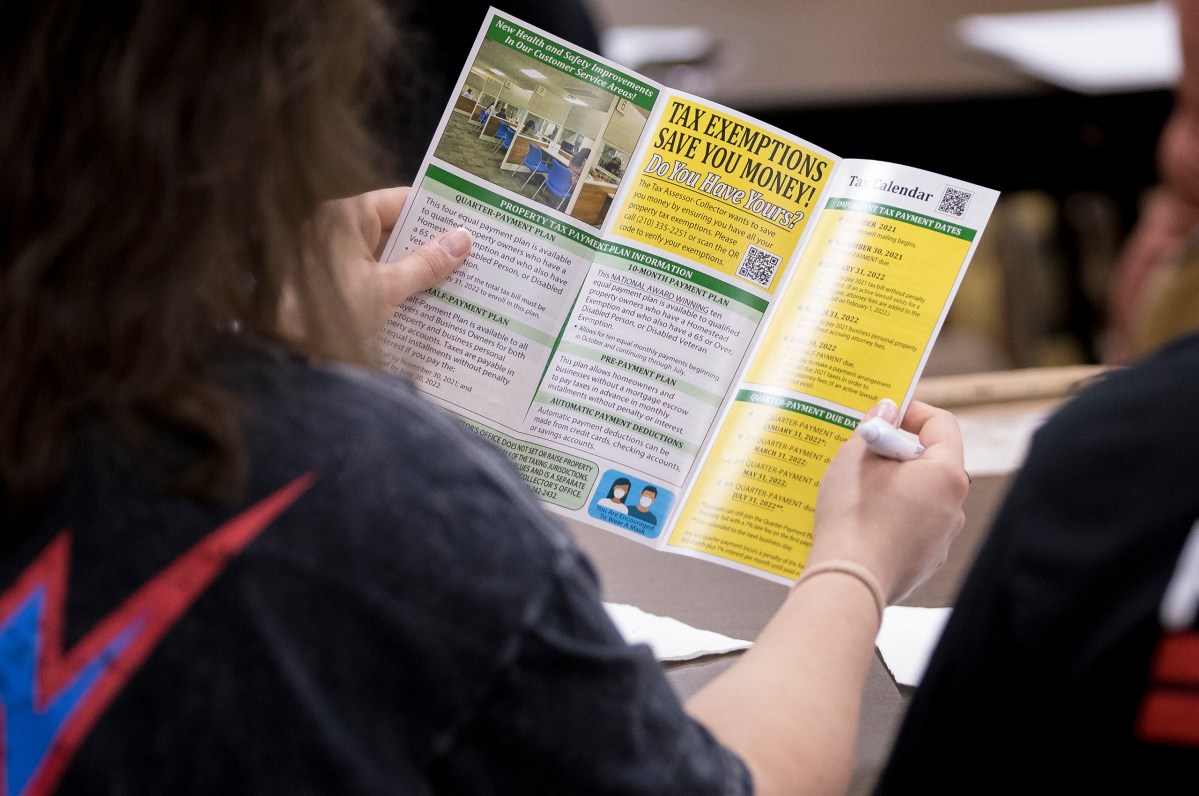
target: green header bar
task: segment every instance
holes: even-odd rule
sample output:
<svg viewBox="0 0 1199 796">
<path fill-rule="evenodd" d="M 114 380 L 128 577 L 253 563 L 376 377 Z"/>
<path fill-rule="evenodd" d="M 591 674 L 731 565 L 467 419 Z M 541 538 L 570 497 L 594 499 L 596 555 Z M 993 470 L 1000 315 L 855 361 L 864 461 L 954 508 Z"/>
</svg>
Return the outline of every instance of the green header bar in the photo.
<svg viewBox="0 0 1199 796">
<path fill-rule="evenodd" d="M 562 72 L 588 84 L 599 88 L 619 98 L 627 100 L 646 110 L 652 110 L 659 93 L 658 89 L 625 73 L 616 71 L 595 60 L 594 56 L 574 50 L 555 42 L 508 19 L 495 15 L 485 37 L 520 53 L 539 63 Z"/>
<path fill-rule="evenodd" d="M 841 198 L 830 198 L 826 209 L 862 212 L 925 228 L 969 242 L 974 240 L 977 231 L 924 215 L 892 206 L 855 199 Z"/>
<path fill-rule="evenodd" d="M 431 164 L 428 168 L 426 178 L 442 184 L 481 204 L 477 208 L 465 201 L 460 204 L 544 238 L 554 240 L 554 235 L 560 235 L 593 251 L 616 256 L 634 265 L 645 267 L 695 285 L 763 313 L 769 305 L 767 300 L 682 264 L 622 245 L 606 242 L 592 234 L 507 198 Z"/>
<path fill-rule="evenodd" d="M 694 455 L 698 449 L 698 444 L 684 440 L 649 426 L 629 417 L 616 414 L 603 408 L 581 403 L 546 391 L 538 391 L 535 397 L 535 402 L 564 409 L 575 414 L 611 424 L 647 438 L 660 442 L 687 454 Z"/>
<path fill-rule="evenodd" d="M 858 418 L 840 413 L 805 402 L 759 390 L 742 389 L 738 392 L 735 400 L 759 405 L 768 406 L 800 414 L 846 428 L 856 428 L 859 422 Z"/>
</svg>

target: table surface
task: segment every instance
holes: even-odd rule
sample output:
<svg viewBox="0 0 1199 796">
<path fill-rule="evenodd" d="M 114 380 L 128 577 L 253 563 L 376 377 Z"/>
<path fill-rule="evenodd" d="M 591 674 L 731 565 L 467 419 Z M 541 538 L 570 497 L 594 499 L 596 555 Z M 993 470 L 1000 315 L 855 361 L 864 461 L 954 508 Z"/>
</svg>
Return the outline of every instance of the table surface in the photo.
<svg viewBox="0 0 1199 796">
<path fill-rule="evenodd" d="M 787 587 L 699 559 L 658 551 L 610 532 L 573 521 L 566 522 L 598 570 L 605 601 L 631 604 L 651 613 L 674 618 L 693 626 L 749 641 L 755 638 L 785 598 Z M 885 759 L 911 689 L 897 685 L 876 652 L 866 682 L 855 763 L 853 792 L 865 793 Z M 1007 484 L 1006 477 L 976 478 L 966 502 L 967 525 L 952 547 L 949 562 L 902 604 L 930 607 L 949 606 Z M 737 660 L 738 652 L 664 664 L 668 678 L 684 700 Z"/>
<path fill-rule="evenodd" d="M 671 617 L 693 626 L 741 639 L 754 640 L 786 596 L 787 587 L 706 561 L 660 551 L 607 531 L 571 520 L 566 523 L 598 570 L 605 601 L 632 604 L 650 613 Z M 916 396 L 950 409 L 959 418 L 994 423 L 993 432 L 1000 432 L 1018 410 L 1049 412 L 1105 369 L 1100 366 L 1079 366 L 924 379 Z M 950 607 L 1012 479 L 1012 472 L 975 477 L 965 502 L 966 527 L 952 545 L 947 563 L 901 604 L 912 606 Z M 866 794 L 884 763 L 912 689 L 897 684 L 876 652 L 868 674 L 864 693 L 851 794 Z M 740 652 L 664 664 L 670 682 L 684 700 L 731 665 Z M 1012 433 L 1032 433 L 1023 428 Z"/>
</svg>

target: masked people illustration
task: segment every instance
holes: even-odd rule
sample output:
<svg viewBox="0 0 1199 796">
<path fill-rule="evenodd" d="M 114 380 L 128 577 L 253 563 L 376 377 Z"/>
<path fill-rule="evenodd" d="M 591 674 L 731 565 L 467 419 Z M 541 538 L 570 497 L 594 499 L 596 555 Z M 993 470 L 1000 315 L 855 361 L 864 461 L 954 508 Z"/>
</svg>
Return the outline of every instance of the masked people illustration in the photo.
<svg viewBox="0 0 1199 796">
<path fill-rule="evenodd" d="M 636 517 L 656 526 L 657 518 L 649 509 L 657 497 L 657 488 L 647 485 L 642 491 L 638 504 L 629 509 L 630 516 Z"/>
<path fill-rule="evenodd" d="M 614 480 L 608 492 L 606 497 L 597 502 L 597 505 L 623 514 L 629 514 L 629 509 L 625 502 L 631 486 L 631 481 L 627 478 L 622 477 Z"/>
</svg>

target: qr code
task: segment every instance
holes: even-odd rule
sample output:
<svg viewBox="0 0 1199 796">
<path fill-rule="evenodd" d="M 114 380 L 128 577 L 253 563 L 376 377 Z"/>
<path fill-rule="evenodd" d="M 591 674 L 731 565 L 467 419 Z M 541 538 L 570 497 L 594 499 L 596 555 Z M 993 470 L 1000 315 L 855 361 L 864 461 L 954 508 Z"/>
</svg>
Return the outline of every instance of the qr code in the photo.
<svg viewBox="0 0 1199 796">
<path fill-rule="evenodd" d="M 778 267 L 781 261 L 780 257 L 750 244 L 747 248 L 735 275 L 746 279 L 764 288 L 768 288 L 771 284 Z"/>
<path fill-rule="evenodd" d="M 947 186 L 941 200 L 938 211 L 959 217 L 963 216 L 973 195 L 971 192 L 965 191 Z"/>
</svg>

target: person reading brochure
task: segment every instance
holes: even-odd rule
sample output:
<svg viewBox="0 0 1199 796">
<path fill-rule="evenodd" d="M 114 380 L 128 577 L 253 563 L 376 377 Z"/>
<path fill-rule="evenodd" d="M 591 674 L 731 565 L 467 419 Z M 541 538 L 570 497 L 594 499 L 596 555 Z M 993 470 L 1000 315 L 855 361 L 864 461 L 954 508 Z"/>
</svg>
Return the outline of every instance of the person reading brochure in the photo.
<svg viewBox="0 0 1199 796">
<path fill-rule="evenodd" d="M 205 4 L 98 2 L 6 7 L 0 78 L 8 122 L 0 126 L 9 225 L 0 266 L 0 643 L 5 743 L 0 747 L 7 792 L 241 793 L 796 793 L 837 791 L 848 778 L 863 685 L 883 604 L 904 595 L 939 565 L 961 524 L 966 481 L 958 426 L 948 413 L 914 402 L 903 422 L 928 448 L 917 462 L 884 461 L 851 436 L 824 475 L 808 569 L 749 652 L 684 707 L 646 645 L 627 645 L 604 611 L 593 568 L 497 449 L 416 394 L 408 380 L 374 371 L 363 343 L 397 302 L 446 278 L 469 253 L 469 235 L 449 229 L 409 256 L 384 266 L 375 257 L 406 196 L 405 188 L 356 193 L 372 180 L 361 93 L 388 44 L 385 10 L 372 0 L 221 0 Z M 894 420 L 897 407 L 884 401 L 874 412 Z"/>
</svg>

